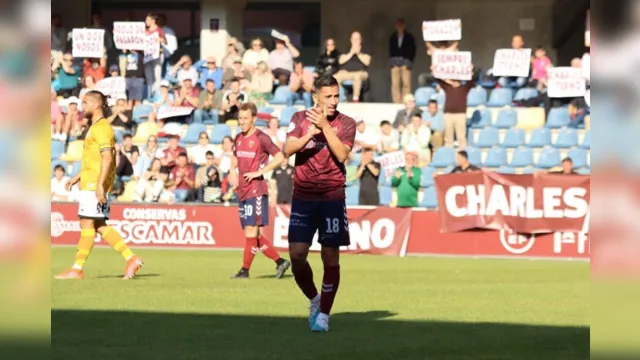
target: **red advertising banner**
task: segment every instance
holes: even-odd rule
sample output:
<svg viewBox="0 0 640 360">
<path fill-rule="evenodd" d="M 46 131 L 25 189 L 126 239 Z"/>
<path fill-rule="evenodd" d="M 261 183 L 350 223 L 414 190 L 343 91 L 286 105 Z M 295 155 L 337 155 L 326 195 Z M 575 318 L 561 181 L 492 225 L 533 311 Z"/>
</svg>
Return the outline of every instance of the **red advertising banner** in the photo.
<svg viewBox="0 0 640 360">
<path fill-rule="evenodd" d="M 505 230 L 522 233 L 579 232 L 583 230 L 589 212 L 590 194 L 590 177 L 578 175 L 563 175 L 542 173 L 526 175 L 506 175 L 488 171 L 473 172 L 443 175 L 435 178 L 438 199 L 440 206 L 441 228 L 443 232 L 454 232 L 478 228 L 483 229 Z"/>
</svg>

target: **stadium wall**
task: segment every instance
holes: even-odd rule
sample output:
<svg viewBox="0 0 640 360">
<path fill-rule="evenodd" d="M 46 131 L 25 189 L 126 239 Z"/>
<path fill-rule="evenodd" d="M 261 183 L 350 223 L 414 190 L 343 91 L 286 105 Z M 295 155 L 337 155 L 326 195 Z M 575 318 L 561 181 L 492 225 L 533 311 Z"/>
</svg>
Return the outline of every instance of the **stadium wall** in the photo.
<svg viewBox="0 0 640 360">
<path fill-rule="evenodd" d="M 440 217 L 438 212 L 418 209 L 404 209 L 384 207 L 350 207 L 348 211 L 351 246 L 343 248 L 345 252 L 357 254 L 371 254 L 397 256 L 448 256 L 480 258 L 546 259 L 563 260 L 590 260 L 590 246 L 589 235 L 578 233 L 556 233 L 532 236 L 508 233 L 504 231 L 489 231 L 479 230 L 454 233 L 441 233 L 440 228 Z M 109 223 L 121 232 L 126 242 L 137 248 L 169 248 L 202 250 L 207 249 L 241 249 L 244 244 L 244 236 L 240 227 L 237 206 L 195 205 L 173 205 L 116 203 L 111 206 L 111 219 Z M 51 245 L 76 246 L 80 230 L 77 215 L 77 203 L 51 203 Z M 269 210 L 270 225 L 264 229 L 263 235 L 273 242 L 277 248 L 286 249 L 288 245 L 287 236 L 290 206 L 272 206 Z M 311 250 L 319 250 L 319 246 L 315 240 Z M 106 245 L 98 236 L 96 245 Z"/>
</svg>

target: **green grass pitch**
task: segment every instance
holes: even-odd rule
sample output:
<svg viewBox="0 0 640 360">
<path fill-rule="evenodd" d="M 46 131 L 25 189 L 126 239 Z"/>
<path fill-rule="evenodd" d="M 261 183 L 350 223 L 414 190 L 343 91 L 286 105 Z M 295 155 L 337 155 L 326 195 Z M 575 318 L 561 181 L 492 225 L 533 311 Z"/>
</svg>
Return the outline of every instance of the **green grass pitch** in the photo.
<svg viewBox="0 0 640 360">
<path fill-rule="evenodd" d="M 274 280 L 275 265 L 262 255 L 256 256 L 249 281 L 228 279 L 241 265 L 241 253 L 236 251 L 193 251 L 139 250 L 146 263 L 137 280 L 121 281 L 124 260 L 110 249 L 95 249 L 88 260 L 83 281 L 54 281 L 52 285 L 52 339 L 53 359 L 80 359 L 105 360 L 122 359 L 185 360 L 196 359 L 219 360 L 318 360 L 533 359 L 589 359 L 590 332 L 589 325 L 589 264 L 585 262 L 526 261 L 362 256 L 342 256 L 342 278 L 328 333 L 310 333 L 307 323 L 307 302 L 291 277 Z M 72 265 L 75 248 L 53 248 L 52 253 L 52 273 L 62 270 Z M 320 286 L 322 269 L 318 254 L 310 258 L 315 272 L 316 284 Z"/>
</svg>

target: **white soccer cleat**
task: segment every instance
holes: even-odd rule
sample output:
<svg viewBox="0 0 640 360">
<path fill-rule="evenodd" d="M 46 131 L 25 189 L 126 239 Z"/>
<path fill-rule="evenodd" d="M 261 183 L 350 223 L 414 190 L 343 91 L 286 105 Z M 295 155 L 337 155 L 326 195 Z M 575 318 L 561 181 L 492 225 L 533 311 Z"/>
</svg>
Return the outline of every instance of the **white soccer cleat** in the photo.
<svg viewBox="0 0 640 360">
<path fill-rule="evenodd" d="M 317 317 L 315 322 L 311 329 L 312 332 L 328 332 L 329 330 L 329 316 L 325 314 L 320 313 Z"/>
<path fill-rule="evenodd" d="M 310 300 L 309 311 L 309 327 L 312 328 L 315 323 L 317 318 L 320 313 L 320 295 L 317 295 L 314 299 Z"/>
</svg>

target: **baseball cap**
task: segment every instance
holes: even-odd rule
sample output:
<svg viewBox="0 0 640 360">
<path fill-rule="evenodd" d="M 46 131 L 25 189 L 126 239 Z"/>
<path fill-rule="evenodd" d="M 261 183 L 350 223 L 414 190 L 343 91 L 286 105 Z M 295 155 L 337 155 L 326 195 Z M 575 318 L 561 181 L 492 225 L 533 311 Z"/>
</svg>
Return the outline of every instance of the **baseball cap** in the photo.
<svg viewBox="0 0 640 360">
<path fill-rule="evenodd" d="M 71 103 L 80 104 L 80 99 L 78 97 L 74 96 L 67 98 L 67 104 L 73 104 Z"/>
<path fill-rule="evenodd" d="M 170 88 L 171 86 L 170 82 L 167 80 L 161 80 L 160 83 L 160 87 L 165 87 Z"/>
</svg>

